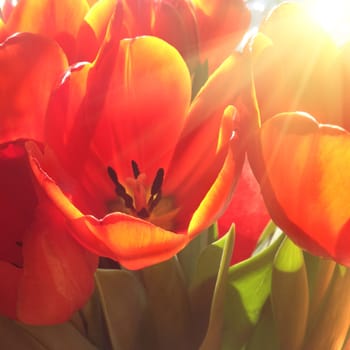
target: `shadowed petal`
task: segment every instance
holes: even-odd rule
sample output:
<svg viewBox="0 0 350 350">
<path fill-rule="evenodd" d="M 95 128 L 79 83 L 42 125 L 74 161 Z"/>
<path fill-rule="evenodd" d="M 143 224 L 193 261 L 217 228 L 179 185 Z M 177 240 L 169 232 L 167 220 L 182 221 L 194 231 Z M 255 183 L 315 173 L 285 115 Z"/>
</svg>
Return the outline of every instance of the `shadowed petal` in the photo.
<svg viewBox="0 0 350 350">
<path fill-rule="evenodd" d="M 64 217 L 52 206 L 45 204 L 42 208 L 38 208 L 37 213 L 38 218 L 26 236 L 23 245 L 24 266 L 23 276 L 19 285 L 17 316 L 23 322 L 33 324 L 53 324 L 66 321 L 73 313 L 84 305 L 94 289 L 93 275 L 97 265 L 98 258 L 79 245 L 68 232 Z"/>
</svg>

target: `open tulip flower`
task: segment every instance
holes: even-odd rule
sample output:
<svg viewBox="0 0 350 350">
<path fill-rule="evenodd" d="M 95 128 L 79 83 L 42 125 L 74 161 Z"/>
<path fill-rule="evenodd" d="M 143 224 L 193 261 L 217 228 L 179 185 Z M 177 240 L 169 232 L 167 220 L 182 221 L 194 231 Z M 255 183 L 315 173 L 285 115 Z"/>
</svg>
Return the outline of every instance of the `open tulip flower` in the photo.
<svg viewBox="0 0 350 350">
<path fill-rule="evenodd" d="M 242 153 L 235 130 L 234 120 L 235 110 L 229 103 L 230 94 L 225 91 L 226 82 L 234 76 L 238 59 L 233 55 L 216 71 L 191 104 L 191 81 L 187 66 L 177 50 L 160 39 L 153 37 L 140 37 L 118 41 L 120 18 L 115 16 L 110 28 L 111 32 L 94 63 L 78 65 L 68 74 L 52 100 L 47 115 L 46 141 L 49 146 L 43 152 L 33 144 L 28 145 L 33 171 L 42 188 L 61 210 L 71 228 L 71 232 L 80 243 L 92 252 L 118 261 L 127 268 L 136 269 L 170 258 L 186 245 L 192 238 L 216 219 L 227 203 L 242 165 Z"/>
</svg>

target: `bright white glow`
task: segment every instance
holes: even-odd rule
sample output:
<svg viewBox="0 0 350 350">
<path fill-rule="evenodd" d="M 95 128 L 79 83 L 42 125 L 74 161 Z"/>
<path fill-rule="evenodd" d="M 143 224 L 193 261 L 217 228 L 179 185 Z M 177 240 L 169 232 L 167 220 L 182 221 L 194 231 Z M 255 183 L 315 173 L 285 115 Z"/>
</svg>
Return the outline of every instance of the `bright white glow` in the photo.
<svg viewBox="0 0 350 350">
<path fill-rule="evenodd" d="M 18 4 L 18 0 L 11 0 L 11 4 L 12 6 L 16 6 Z M 0 8 L 3 8 L 4 5 L 6 0 L 0 0 Z"/>
<path fill-rule="evenodd" d="M 342 44 L 346 41 L 350 40 L 350 0 L 306 0 L 306 5 L 314 19 L 322 25 L 325 30 L 329 33 L 338 44 Z"/>
<path fill-rule="evenodd" d="M 264 12 L 265 10 L 265 4 L 261 1 L 252 1 L 254 2 L 250 2 L 249 1 L 248 6 L 251 11 Z"/>
</svg>

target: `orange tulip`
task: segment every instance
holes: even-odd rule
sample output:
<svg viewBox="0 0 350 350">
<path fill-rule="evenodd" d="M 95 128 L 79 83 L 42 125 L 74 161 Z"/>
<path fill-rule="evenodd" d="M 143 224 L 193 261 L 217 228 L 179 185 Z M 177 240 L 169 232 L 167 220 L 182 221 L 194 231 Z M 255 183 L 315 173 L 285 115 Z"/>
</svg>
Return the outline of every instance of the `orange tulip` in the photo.
<svg viewBox="0 0 350 350">
<path fill-rule="evenodd" d="M 350 238 L 349 221 L 350 217 L 348 185 L 348 163 L 347 159 L 350 155 L 350 136 L 345 130 L 334 126 L 318 124 L 311 116 L 300 113 L 289 113 L 275 116 L 264 123 L 258 133 L 257 146 L 252 154 L 252 163 L 266 203 L 273 220 L 301 247 L 316 255 L 332 258 L 342 264 L 350 266 Z"/>
<path fill-rule="evenodd" d="M 227 83 L 237 72 L 237 57 L 231 56 L 209 80 L 191 104 L 191 80 L 186 64 L 175 48 L 158 38 L 145 36 L 118 42 L 120 17 L 116 17 L 110 27 L 112 31 L 94 63 L 81 65 L 73 69 L 53 98 L 47 118 L 47 141 L 49 148 L 43 151 L 30 145 L 31 163 L 35 176 L 50 199 L 54 201 L 70 224 L 72 234 L 85 247 L 95 253 L 118 261 L 127 268 L 136 269 L 170 258 L 186 245 L 192 238 L 216 219 L 225 206 L 231 193 L 242 164 L 242 153 L 234 131 L 234 109 L 229 103 L 231 95 L 226 89 Z"/>
</svg>

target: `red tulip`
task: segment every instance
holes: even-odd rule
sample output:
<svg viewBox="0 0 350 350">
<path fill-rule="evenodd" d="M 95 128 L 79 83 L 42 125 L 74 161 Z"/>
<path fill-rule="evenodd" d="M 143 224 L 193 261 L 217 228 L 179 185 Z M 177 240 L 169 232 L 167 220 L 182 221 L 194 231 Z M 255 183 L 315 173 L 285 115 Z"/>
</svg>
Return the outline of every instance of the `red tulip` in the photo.
<svg viewBox="0 0 350 350">
<path fill-rule="evenodd" d="M 219 235 L 227 233 L 233 223 L 235 226 L 235 241 L 233 255 L 231 259 L 231 264 L 239 262 L 250 257 L 256 247 L 257 242 L 270 218 L 266 208 L 261 194 L 259 185 L 254 176 L 250 168 L 247 160 L 244 165 L 234 193 L 230 203 L 222 216 L 218 220 Z"/>
<path fill-rule="evenodd" d="M 234 133 L 234 108 L 228 104 L 232 94 L 226 90 L 227 82 L 239 73 L 237 69 L 238 58 L 230 57 L 210 79 L 191 105 L 191 81 L 187 66 L 178 52 L 170 45 L 158 38 L 145 36 L 121 41 L 119 46 L 116 37 L 120 18 L 116 17 L 110 26 L 113 30 L 94 63 L 76 67 L 66 79 L 54 97 L 48 115 L 47 141 L 51 149 L 42 152 L 35 147 L 31 149 L 32 167 L 38 181 L 47 194 L 61 210 L 71 227 L 71 232 L 80 243 L 94 253 L 117 260 L 127 268 L 136 269 L 170 258 L 186 245 L 192 238 L 216 219 L 225 206 L 241 167 L 242 153 Z"/>
<path fill-rule="evenodd" d="M 257 146 L 252 155 L 252 164 L 261 188 L 265 201 L 273 220 L 301 247 L 316 255 L 332 258 L 342 264 L 350 266 L 350 237 L 349 222 L 350 216 L 349 195 L 348 159 L 350 155 L 350 137 L 348 133 L 339 127 L 319 124 L 309 115 L 298 113 L 291 113 L 278 115 L 265 122 L 258 133 Z"/>
</svg>

